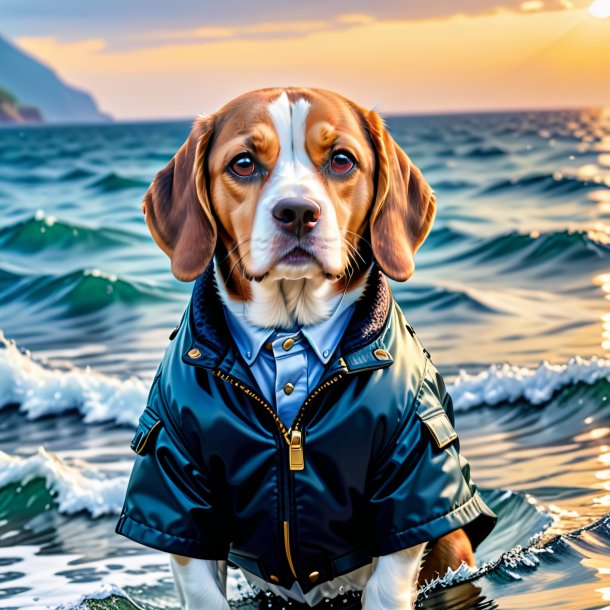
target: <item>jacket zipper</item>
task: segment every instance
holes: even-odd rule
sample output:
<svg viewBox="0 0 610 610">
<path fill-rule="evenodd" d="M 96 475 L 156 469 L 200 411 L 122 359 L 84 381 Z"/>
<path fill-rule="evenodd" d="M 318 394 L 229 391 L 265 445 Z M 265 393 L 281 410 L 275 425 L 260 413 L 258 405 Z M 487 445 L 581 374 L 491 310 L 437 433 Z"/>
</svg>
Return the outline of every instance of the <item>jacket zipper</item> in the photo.
<svg viewBox="0 0 610 610">
<path fill-rule="evenodd" d="M 303 470 L 305 465 L 304 456 L 304 439 L 301 427 L 306 409 L 319 394 L 342 378 L 344 374 L 338 374 L 324 382 L 311 393 L 300 408 L 291 427 L 287 429 L 272 407 L 249 387 L 229 374 L 213 369 L 212 374 L 241 390 L 264 407 L 268 413 L 272 416 L 289 447 L 288 457 L 290 471 L 298 471 Z M 298 579 L 292 556 L 290 540 L 290 506 L 284 506 L 283 536 L 285 555 L 293 577 Z M 290 504 L 290 480 L 288 486 L 289 501 L 282 500 L 284 504 Z M 286 487 L 286 481 L 283 486 Z"/>
<path fill-rule="evenodd" d="M 249 387 L 240 381 L 228 374 L 213 368 L 212 374 L 243 391 L 246 395 L 254 399 L 265 408 L 268 413 L 272 416 L 286 442 L 290 445 L 289 431 L 286 428 L 274 409 L 262 398 Z"/>
<path fill-rule="evenodd" d="M 289 525 L 289 521 L 285 520 L 283 524 L 284 542 L 285 552 L 291 572 L 296 580 L 298 579 L 292 558 L 290 542 Z"/>
<path fill-rule="evenodd" d="M 339 374 L 324 382 L 310 394 L 299 410 L 292 425 L 288 431 L 289 437 L 289 469 L 287 485 L 288 489 L 288 506 L 285 514 L 286 519 L 283 523 L 284 545 L 286 557 L 291 571 L 294 578 L 298 580 L 297 574 L 292 558 L 290 534 L 290 507 L 292 504 L 292 471 L 299 471 L 304 470 L 305 465 L 304 446 L 304 438 L 302 428 L 302 424 L 306 409 L 317 396 L 326 389 L 338 381 L 343 375 Z"/>
<path fill-rule="evenodd" d="M 324 382 L 309 395 L 297 413 L 292 425 L 288 431 L 290 449 L 289 450 L 289 466 L 291 471 L 297 471 L 304 470 L 305 465 L 304 446 L 304 436 L 301 427 L 305 412 L 307 408 L 316 397 L 326 389 L 331 386 L 342 378 L 343 374 L 340 373 L 329 379 Z"/>
</svg>

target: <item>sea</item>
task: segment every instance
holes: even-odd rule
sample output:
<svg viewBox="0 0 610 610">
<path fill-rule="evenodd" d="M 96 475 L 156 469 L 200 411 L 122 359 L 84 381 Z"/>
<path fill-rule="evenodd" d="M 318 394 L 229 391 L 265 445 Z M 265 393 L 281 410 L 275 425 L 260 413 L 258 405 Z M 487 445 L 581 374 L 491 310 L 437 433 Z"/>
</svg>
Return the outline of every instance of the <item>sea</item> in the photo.
<svg viewBox="0 0 610 610">
<path fill-rule="evenodd" d="M 456 426 L 475 481 L 500 518 L 494 531 L 477 551 L 477 569 L 459 569 L 421 587 L 418 607 L 457 609 L 610 609 L 610 109 L 388 117 L 389 130 L 436 190 L 439 211 L 432 232 L 416 256 L 416 275 L 405 284 L 392 284 L 395 296 L 446 380 L 456 408 Z M 0 608 L 178 608 L 179 603 L 166 556 L 114 534 L 134 454 L 128 447 L 157 365 L 193 288 L 172 278 L 168 260 L 149 237 L 139 205 L 155 173 L 169 161 L 188 135 L 187 121 L 79 126 L 6 127 L 0 130 L 0 547 Z M 228 594 L 233 607 L 252 608 L 252 591 L 237 570 L 230 571 Z"/>
</svg>

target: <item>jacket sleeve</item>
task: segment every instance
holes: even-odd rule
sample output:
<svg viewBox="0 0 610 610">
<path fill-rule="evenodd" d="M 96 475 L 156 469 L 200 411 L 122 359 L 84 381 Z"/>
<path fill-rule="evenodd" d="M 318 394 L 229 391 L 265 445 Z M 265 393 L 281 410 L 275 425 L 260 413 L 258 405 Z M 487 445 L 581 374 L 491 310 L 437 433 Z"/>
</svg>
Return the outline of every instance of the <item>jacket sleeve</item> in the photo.
<svg viewBox="0 0 610 610">
<path fill-rule="evenodd" d="M 484 502 L 471 479 L 469 463 L 459 454 L 459 440 L 454 428 L 452 401 L 445 389 L 443 379 L 428 361 L 413 404 L 406 408 L 401 421 L 391 440 L 376 460 L 369 480 L 368 505 L 368 529 L 370 536 L 368 552 L 373 556 L 386 555 L 428 541 L 434 540 L 463 527 L 475 547 L 492 531 L 496 517 Z"/>
<path fill-rule="evenodd" d="M 142 414 L 130 448 L 137 454 L 129 482 L 123 509 L 116 527 L 116 532 L 146 546 L 174 554 L 203 559 L 226 559 L 229 545 L 228 537 L 229 525 L 226 521 L 229 511 L 223 509 L 223 493 L 216 493 L 213 481 L 199 465 L 174 429 L 161 394 L 158 374 L 153 383 L 146 408 Z"/>
</svg>

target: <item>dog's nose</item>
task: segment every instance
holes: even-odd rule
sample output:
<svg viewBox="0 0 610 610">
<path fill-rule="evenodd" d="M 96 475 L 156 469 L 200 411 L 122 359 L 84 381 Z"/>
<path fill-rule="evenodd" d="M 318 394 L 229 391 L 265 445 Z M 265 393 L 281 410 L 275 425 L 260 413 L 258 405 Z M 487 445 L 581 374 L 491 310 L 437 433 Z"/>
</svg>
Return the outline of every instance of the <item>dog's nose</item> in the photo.
<svg viewBox="0 0 610 610">
<path fill-rule="evenodd" d="M 319 205 L 313 201 L 306 198 L 288 197 L 280 200 L 276 203 L 272 211 L 273 216 L 277 224 L 283 229 L 300 237 L 313 229 L 319 219 L 321 211 Z"/>
</svg>

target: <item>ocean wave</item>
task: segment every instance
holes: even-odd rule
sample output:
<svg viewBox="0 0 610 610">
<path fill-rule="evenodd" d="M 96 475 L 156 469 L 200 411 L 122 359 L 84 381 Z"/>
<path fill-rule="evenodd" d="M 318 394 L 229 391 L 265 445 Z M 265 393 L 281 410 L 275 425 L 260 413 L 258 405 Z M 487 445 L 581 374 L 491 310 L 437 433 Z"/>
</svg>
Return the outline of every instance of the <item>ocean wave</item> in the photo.
<svg viewBox="0 0 610 610">
<path fill-rule="evenodd" d="M 475 188 L 477 184 L 473 182 L 465 180 L 453 180 L 448 179 L 444 180 L 434 181 L 434 191 L 454 191 L 467 189 L 471 188 Z"/>
<path fill-rule="evenodd" d="M 67 181 L 69 182 L 89 178 L 95 176 L 95 172 L 82 168 L 77 167 L 61 175 L 57 180 L 61 182 L 62 181 Z"/>
<path fill-rule="evenodd" d="M 144 188 L 148 188 L 149 182 L 126 177 L 114 172 L 111 172 L 96 180 L 89 185 L 90 188 L 95 189 L 101 192 L 108 193 L 134 188 L 142 189 Z"/>
<path fill-rule="evenodd" d="M 487 262 L 503 259 L 508 259 L 512 266 L 519 271 L 523 271 L 522 261 L 526 258 L 528 267 L 532 267 L 552 261 L 564 261 L 572 263 L 578 263 L 584 260 L 606 259 L 610 250 L 608 244 L 608 235 L 594 229 L 589 230 L 569 230 L 540 233 L 536 231 L 528 233 L 522 233 L 515 231 L 481 240 L 474 246 L 453 257 L 451 261 L 462 261 L 470 259 L 476 259 Z"/>
<path fill-rule="evenodd" d="M 421 587 L 419 593 L 425 597 L 438 588 L 448 588 L 464 582 L 468 582 L 489 574 L 504 579 L 519 581 L 526 575 L 537 570 L 543 561 L 547 560 L 551 563 L 556 564 L 560 561 L 563 554 L 576 552 L 585 555 L 579 548 L 597 549 L 601 553 L 605 555 L 608 541 L 610 543 L 610 516 L 606 515 L 593 523 L 568 534 L 557 536 L 545 542 L 541 534 L 535 534 L 525 546 L 519 545 L 505 552 L 498 558 L 492 561 L 485 562 L 474 569 L 463 563 L 457 570 L 449 569 L 443 577 L 437 578 Z"/>
<path fill-rule="evenodd" d="M 68 250 L 73 254 L 77 251 L 90 253 L 99 249 L 115 247 L 122 244 L 127 245 L 143 240 L 141 236 L 130 232 L 111 228 L 99 228 L 68 222 L 47 214 L 42 210 L 38 210 L 35 215 L 24 220 L 0 227 L 0 245 L 5 251 L 29 254 L 44 250 L 46 255 L 56 252 L 64 252 Z"/>
<path fill-rule="evenodd" d="M 58 456 L 40 447 L 35 455 L 26 458 L 10 455 L 0 450 L 0 489 L 12 484 L 21 487 L 36 479 L 44 479 L 46 487 L 61 513 L 70 514 L 85 511 L 95 518 L 105 515 L 119 514 L 122 506 L 128 481 L 128 476 L 108 477 L 94 468 L 77 467 L 68 465 Z"/>
<path fill-rule="evenodd" d="M 472 149 L 468 151 L 462 155 L 469 158 L 480 159 L 484 159 L 488 158 L 505 156 L 509 153 L 507 151 L 497 146 L 480 146 Z"/>
<path fill-rule="evenodd" d="M 93 423 L 107 421 L 135 426 L 147 400 L 148 387 L 140 378 L 132 377 L 124 380 L 95 372 L 89 368 L 83 369 L 76 368 L 65 370 L 49 368 L 34 361 L 29 354 L 20 352 L 15 345 L 0 336 L 0 409 L 13 404 L 19 405 L 21 410 L 30 419 L 59 414 L 72 410 L 78 410 L 86 423 Z"/>
<path fill-rule="evenodd" d="M 561 574 L 562 567 L 559 565 L 567 554 L 585 558 L 595 551 L 604 557 L 604 546 L 610 539 L 610 517 L 605 517 L 588 526 L 573 532 L 567 536 L 559 536 L 547 542 L 543 543 L 539 535 L 534 535 L 526 546 L 517 546 L 503 553 L 493 561 L 483 563 L 476 568 L 470 568 L 465 563 L 455 570 L 449 569 L 444 575 L 424 584 L 419 588 L 418 595 L 420 601 L 434 595 L 438 590 L 453 587 L 461 583 L 474 581 L 484 576 L 488 576 L 495 580 L 510 581 L 520 581 L 546 564 L 557 574 Z M 108 589 L 92 587 L 92 593 L 82 596 L 78 603 L 62 605 L 61 608 L 68 610 L 78 608 L 89 599 L 99 600 L 95 608 L 110 608 L 123 607 L 135 610 L 139 607 L 135 601 L 117 586 Z M 241 607 L 254 598 L 254 594 L 239 570 L 228 568 L 227 597 L 232 607 Z M 155 589 L 148 594 L 145 587 L 139 587 L 137 596 L 142 599 L 148 599 Z M 480 608 L 496 608 L 498 604 L 487 599 Z M 557 602 L 557 594 L 550 599 Z M 439 606 L 431 600 L 434 608 Z"/>
<path fill-rule="evenodd" d="M 433 286 L 408 286 L 404 289 L 399 286 L 396 292 L 402 305 L 409 310 L 422 307 L 429 311 L 444 311 L 459 308 L 478 313 L 492 314 L 501 313 L 501 309 L 490 304 L 491 298 L 487 303 L 477 296 L 474 291 L 470 291 L 453 286 Z"/>
<path fill-rule="evenodd" d="M 546 403 L 561 389 L 578 384 L 592 385 L 610 379 L 610 360 L 594 356 L 589 359 L 575 356 L 565 364 L 551 364 L 545 361 L 535 368 L 520 367 L 506 363 L 492 365 L 486 370 L 473 375 L 462 370 L 448 388 L 452 397 L 456 411 L 463 411 L 478 406 L 492 406 L 502 403 L 513 403 L 519 400 L 523 400 L 532 405 L 540 405 Z"/>
<path fill-rule="evenodd" d="M 72 601 L 64 601 L 61 605 L 57 606 L 57 610 L 82 610 L 90 608 L 92 604 L 87 604 L 87 601 L 92 600 L 98 601 L 101 600 L 106 600 L 110 603 L 112 608 L 125 608 L 126 603 L 130 604 L 135 610 L 139 610 L 137 604 L 130 598 L 128 594 L 119 587 L 115 585 L 101 584 L 94 591 L 80 596 Z M 112 603 L 116 599 L 120 599 L 120 603 Z"/>
<path fill-rule="evenodd" d="M 442 247 L 448 245 L 463 242 L 472 238 L 472 237 L 448 225 L 439 225 L 433 229 L 426 239 L 426 249 Z"/>
<path fill-rule="evenodd" d="M 171 300 L 175 294 L 171 291 L 164 291 L 150 284 L 132 279 L 122 278 L 98 269 L 81 269 L 64 274 L 52 275 L 23 274 L 0 266 L 0 294 L 3 298 L 26 303 L 45 308 L 56 307 L 73 315 L 80 315 L 101 310 L 110 305 L 119 303 L 133 305 L 139 303 L 149 303 L 154 301 Z"/>
<path fill-rule="evenodd" d="M 89 368 L 54 369 L 36 362 L 28 352 L 22 353 L 13 342 L 9 342 L 0 335 L 0 408 L 15 404 L 30 419 L 59 414 L 78 409 L 86 424 L 107 421 L 135 426 L 147 399 L 148 385 L 136 377 L 125 379 L 98 373 Z M 448 386 L 456 411 L 463 411 L 479 406 L 490 406 L 522 400 L 532 405 L 543 405 L 563 388 L 580 384 L 592 385 L 610 379 L 610 360 L 594 356 L 588 359 L 576 356 L 564 364 L 551 364 L 545 361 L 533 369 L 504 363 L 490 365 L 487 369 L 477 373 L 471 373 L 461 370 Z"/>
<path fill-rule="evenodd" d="M 539 173 L 541 174 L 533 174 L 518 178 L 500 180 L 481 190 L 479 195 L 487 195 L 507 193 L 513 195 L 516 191 L 527 190 L 534 192 L 540 196 L 546 195 L 550 196 L 575 194 L 581 191 L 585 191 L 595 188 L 599 188 L 599 185 L 592 181 L 585 181 L 574 177 L 561 174 Z"/>
<path fill-rule="evenodd" d="M 29 518 L 35 520 L 40 512 L 48 510 L 51 503 L 60 514 L 71 515 L 84 511 L 94 518 L 120 515 L 129 477 L 120 474 L 109 475 L 99 471 L 94 465 L 81 462 L 71 464 L 40 446 L 36 453 L 27 457 L 12 456 L 0 450 L 0 496 L 25 494 L 23 501 L 31 508 Z M 541 541 L 543 534 L 553 520 L 548 511 L 529 494 L 508 490 L 480 490 L 485 501 L 498 516 L 498 525 L 477 551 L 478 569 L 472 569 L 464 566 L 455 572 L 448 572 L 445 577 L 424 585 L 422 592 L 474 578 L 508 562 L 509 556 L 518 562 L 523 549 Z M 238 600 L 249 587 L 242 576 L 234 575 L 239 581 L 232 582 L 230 598 Z M 4 503 L 5 509 L 0 515 L 2 519 L 10 518 L 12 504 Z"/>
</svg>

